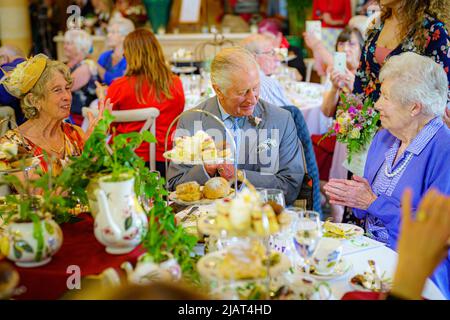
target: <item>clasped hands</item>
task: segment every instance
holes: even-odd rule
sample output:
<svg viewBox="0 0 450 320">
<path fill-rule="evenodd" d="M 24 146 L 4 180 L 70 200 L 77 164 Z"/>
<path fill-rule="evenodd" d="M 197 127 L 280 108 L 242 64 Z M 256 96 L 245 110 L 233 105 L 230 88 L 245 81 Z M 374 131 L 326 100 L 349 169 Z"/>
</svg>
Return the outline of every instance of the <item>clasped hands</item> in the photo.
<svg viewBox="0 0 450 320">
<path fill-rule="evenodd" d="M 217 173 L 228 181 L 233 180 L 235 177 L 235 168 L 233 163 L 230 163 L 226 162 L 222 164 L 204 164 L 205 171 L 207 172 L 210 177 L 214 177 Z M 220 151 L 229 148 L 229 144 L 225 143 L 227 142 L 223 142 L 221 143 L 217 143 L 216 146 L 219 152 Z M 238 180 L 242 180 L 243 176 L 243 175 L 242 171 L 238 170 Z"/>
<path fill-rule="evenodd" d="M 324 187 L 325 193 L 329 198 L 331 204 L 340 205 L 365 210 L 378 198 L 373 192 L 370 185 L 366 179 L 358 176 L 354 175 L 351 180 L 341 179 L 330 179 L 328 183 Z"/>
</svg>

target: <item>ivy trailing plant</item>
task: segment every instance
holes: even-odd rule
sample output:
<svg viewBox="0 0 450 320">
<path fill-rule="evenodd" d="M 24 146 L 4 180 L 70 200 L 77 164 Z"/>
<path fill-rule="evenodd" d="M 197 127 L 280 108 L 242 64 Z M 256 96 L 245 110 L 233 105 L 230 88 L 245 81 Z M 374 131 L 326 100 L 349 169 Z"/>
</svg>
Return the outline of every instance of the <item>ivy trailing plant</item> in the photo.
<svg viewBox="0 0 450 320">
<path fill-rule="evenodd" d="M 185 277 L 195 282 L 199 279 L 195 267 L 196 257 L 192 256 L 193 249 L 196 243 L 196 237 L 189 235 L 182 226 L 176 225 L 172 208 L 168 206 L 166 200 L 168 193 L 165 187 L 165 180 L 159 176 L 158 172 L 151 171 L 142 158 L 136 155 L 134 150 L 143 142 L 156 142 L 155 137 L 148 131 L 142 133 L 134 132 L 116 135 L 109 145 L 110 136 L 109 131 L 114 118 L 109 112 L 105 111 L 104 115 L 85 144 L 83 152 L 80 157 L 72 159 L 72 163 L 63 171 L 63 182 L 67 194 L 75 200 L 88 205 L 88 193 L 87 188 L 91 180 L 103 175 L 112 175 L 112 181 L 119 181 L 123 173 L 135 176 L 135 193 L 146 200 L 143 207 L 148 217 L 148 231 L 143 238 L 142 243 L 148 254 L 155 263 L 160 263 L 167 259 L 167 253 L 171 254 L 179 263 Z"/>
</svg>

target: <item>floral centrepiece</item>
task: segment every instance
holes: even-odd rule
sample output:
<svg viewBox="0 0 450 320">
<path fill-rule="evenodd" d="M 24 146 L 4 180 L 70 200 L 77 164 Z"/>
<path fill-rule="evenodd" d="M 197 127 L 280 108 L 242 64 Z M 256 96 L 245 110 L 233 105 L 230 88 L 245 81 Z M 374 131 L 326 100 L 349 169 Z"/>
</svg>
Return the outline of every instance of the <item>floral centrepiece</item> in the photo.
<svg viewBox="0 0 450 320">
<path fill-rule="evenodd" d="M 336 136 L 338 142 L 340 142 L 346 145 L 348 153 L 347 160 L 349 164 L 352 162 L 352 158 L 359 153 L 366 151 L 378 129 L 379 113 L 374 109 L 374 105 L 370 97 L 364 100 L 362 95 L 348 94 L 341 94 L 339 103 L 336 114 L 336 118 L 329 130 L 324 136 L 322 140 L 330 136 Z"/>
</svg>

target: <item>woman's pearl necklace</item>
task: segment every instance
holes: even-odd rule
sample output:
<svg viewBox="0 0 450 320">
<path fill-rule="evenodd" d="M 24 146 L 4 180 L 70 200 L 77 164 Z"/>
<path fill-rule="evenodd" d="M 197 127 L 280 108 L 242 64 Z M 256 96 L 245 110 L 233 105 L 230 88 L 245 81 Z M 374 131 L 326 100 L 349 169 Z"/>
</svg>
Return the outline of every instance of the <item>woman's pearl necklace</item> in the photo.
<svg viewBox="0 0 450 320">
<path fill-rule="evenodd" d="M 403 163 L 395 170 L 391 173 L 388 172 L 388 168 L 387 164 L 386 164 L 384 172 L 385 174 L 388 178 L 392 178 L 402 172 L 411 159 L 413 155 L 413 153 L 409 153 L 403 161 Z"/>
</svg>

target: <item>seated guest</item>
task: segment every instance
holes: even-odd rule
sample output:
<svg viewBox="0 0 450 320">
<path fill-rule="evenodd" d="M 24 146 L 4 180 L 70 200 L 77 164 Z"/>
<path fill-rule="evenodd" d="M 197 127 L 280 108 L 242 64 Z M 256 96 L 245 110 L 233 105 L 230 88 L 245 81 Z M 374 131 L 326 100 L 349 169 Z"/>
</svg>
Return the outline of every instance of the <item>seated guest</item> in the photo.
<svg viewBox="0 0 450 320">
<path fill-rule="evenodd" d="M 17 65 L 25 60 L 24 55 L 21 50 L 12 46 L 2 46 L 0 49 L 0 79 L 2 79 L 5 74 L 12 71 Z M 14 109 L 16 121 L 18 125 L 22 124 L 26 120 L 20 107 L 20 100 L 8 92 L 4 85 L 0 83 L 0 106 L 8 106 Z"/>
<path fill-rule="evenodd" d="M 134 31 L 134 25 L 131 20 L 123 18 L 119 18 L 111 21 L 111 22 L 108 28 L 107 39 L 107 46 L 111 48 L 111 50 L 106 51 L 101 54 L 98 60 L 98 69 L 99 75 L 105 84 L 109 86 L 113 80 L 124 75 L 125 70 L 127 66 L 123 51 L 123 42 L 125 38 L 130 32 Z"/>
<path fill-rule="evenodd" d="M 53 172 L 58 173 L 71 157 L 80 155 L 84 146 L 84 141 L 92 132 L 98 120 L 91 118 L 90 126 L 85 134 L 79 127 L 70 125 L 63 120 L 69 116 L 72 99 L 71 86 L 73 82 L 69 68 L 61 62 L 48 59 L 45 55 L 40 54 L 19 65 L 3 82 L 8 91 L 20 99 L 23 112 L 28 120 L 17 128 L 9 131 L 1 138 L 1 142 L 9 141 L 17 144 L 23 150 L 35 156 L 41 155 L 45 152 L 54 159 L 53 166 Z M 47 166 L 43 158 L 41 162 L 42 169 L 47 170 Z M 100 114 L 102 114 L 105 104 L 100 102 Z"/>
<path fill-rule="evenodd" d="M 258 65 L 252 54 L 242 47 L 232 47 L 221 50 L 214 58 L 211 64 L 211 80 L 213 88 L 217 96 L 210 98 L 196 108 L 213 114 L 223 121 L 226 127 L 234 132 L 234 139 L 237 146 L 238 167 L 248 181 L 256 187 L 267 188 L 275 188 L 283 190 L 287 204 L 292 204 L 297 197 L 304 174 L 301 152 L 302 146 L 298 139 L 295 125 L 289 112 L 259 99 L 260 83 Z M 228 180 L 234 179 L 234 165 L 229 163 L 214 165 L 177 165 L 171 161 L 167 177 L 171 189 L 184 182 L 195 181 L 202 185 L 210 178 L 219 175 Z M 177 132 L 193 134 L 202 129 L 215 138 L 216 144 L 226 141 L 224 129 L 213 119 L 205 114 L 197 113 L 190 113 L 180 118 L 177 128 Z"/>
<path fill-rule="evenodd" d="M 108 89 L 107 96 L 114 104 L 114 110 L 127 110 L 148 108 L 152 107 L 160 110 L 160 115 L 156 120 L 156 168 L 164 177 L 165 173 L 165 165 L 163 156 L 165 136 L 171 122 L 183 111 L 185 102 L 183 88 L 180 78 L 172 74 L 165 60 L 161 46 L 153 33 L 145 29 L 137 29 L 129 34 L 124 41 L 124 53 L 127 63 L 127 70 L 124 76 L 115 80 Z M 115 124 L 116 133 L 125 133 L 140 130 L 144 124 L 144 121 Z M 134 151 L 148 163 L 149 159 L 149 143 L 144 143 Z"/>
<path fill-rule="evenodd" d="M 398 56 L 391 57 L 385 64 L 380 74 L 381 86 L 381 96 L 375 106 L 380 113 L 381 123 L 384 129 L 377 133 L 370 147 L 364 172 L 364 178 L 353 175 L 353 180 L 333 179 L 324 187 L 331 203 L 353 207 L 355 216 L 366 219 L 366 230 L 371 237 L 387 244 L 392 248 L 396 247 L 399 232 L 401 195 L 407 186 L 414 189 L 413 207 L 417 208 L 418 203 L 428 189 L 434 187 L 446 195 L 450 194 L 450 172 L 448 168 L 448 160 L 450 156 L 450 129 L 443 124 L 442 117 L 446 107 L 448 87 L 446 74 L 442 67 L 429 58 L 412 53 L 404 53 Z M 450 289 L 447 282 L 450 277 L 450 261 L 446 260 L 435 272 L 433 279 L 448 298 L 450 298 Z M 442 286 L 446 282 L 448 286 Z"/>
<path fill-rule="evenodd" d="M 285 48 L 289 50 L 287 51 L 295 56 L 292 60 L 289 60 L 287 64 L 290 69 L 295 71 L 297 81 L 300 81 L 306 77 L 306 67 L 303 59 L 303 55 L 299 47 L 291 45 L 283 35 L 281 31 L 281 25 L 278 19 L 271 18 L 267 19 L 263 19 L 258 25 L 258 33 L 271 38 L 274 43 L 274 48 Z"/>
<path fill-rule="evenodd" d="M 260 98 L 274 105 L 279 106 L 292 105 L 292 102 L 287 98 L 283 88 L 277 79 L 270 77 L 275 71 L 279 62 L 274 49 L 273 43 L 269 38 L 262 35 L 255 34 L 248 37 L 241 42 L 241 46 L 249 51 L 254 55 L 255 59 L 259 66 L 260 90 Z"/>
<path fill-rule="evenodd" d="M 96 86 L 95 82 L 98 78 L 97 70 L 95 62 L 89 59 L 88 56 L 92 49 L 93 42 L 91 37 L 86 31 L 73 29 L 66 32 L 64 38 L 64 56 L 68 59 L 67 64 L 70 69 L 73 80 L 72 89 L 73 96 L 71 110 L 71 117 L 74 124 L 81 125 L 83 118 L 81 114 L 82 108 L 89 106 L 91 102 L 97 98 L 96 91 Z"/>
<path fill-rule="evenodd" d="M 340 100 L 341 93 L 349 93 L 353 91 L 353 87 L 356 71 L 358 67 L 363 44 L 363 38 L 358 29 L 353 29 L 346 27 L 339 35 L 336 44 L 336 52 L 346 52 L 346 69 L 344 73 L 337 71 L 333 66 L 329 67 L 327 71 L 329 80 L 326 85 L 327 89 L 324 93 L 324 96 L 321 108 L 322 113 L 326 116 L 335 118 L 336 114 L 337 106 Z M 329 176 L 331 178 L 347 178 L 349 173 L 343 164 L 347 155 L 347 146 L 337 141 L 334 148 L 332 163 Z M 341 222 L 347 218 L 344 215 L 344 207 L 335 205 L 331 205 L 331 212 L 334 222 Z"/>
</svg>

